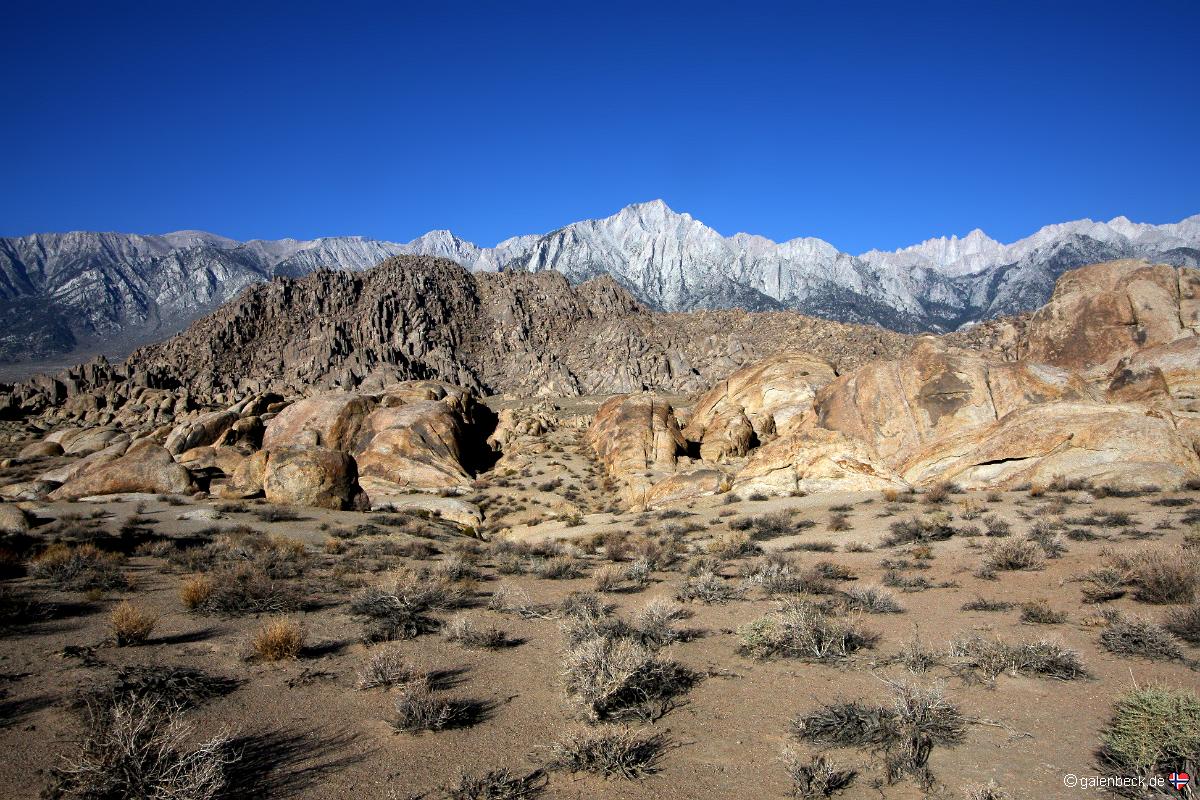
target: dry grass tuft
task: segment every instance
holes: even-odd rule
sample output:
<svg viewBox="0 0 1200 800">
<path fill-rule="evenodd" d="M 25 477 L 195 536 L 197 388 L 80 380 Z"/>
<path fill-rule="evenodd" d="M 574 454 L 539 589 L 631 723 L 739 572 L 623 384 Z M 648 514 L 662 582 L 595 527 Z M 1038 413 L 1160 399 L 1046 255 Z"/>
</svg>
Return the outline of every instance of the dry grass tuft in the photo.
<svg viewBox="0 0 1200 800">
<path fill-rule="evenodd" d="M 262 660 L 271 662 L 294 659 L 299 655 L 304 643 L 304 633 L 299 623 L 286 619 L 280 619 L 265 624 L 256 634 L 252 643 L 255 654 Z"/>
<path fill-rule="evenodd" d="M 606 728 L 602 729 L 581 729 L 570 732 L 551 745 L 548 769 L 586 772 L 607 777 L 619 777 L 629 780 L 638 779 L 655 772 L 659 761 L 669 742 L 665 734 L 657 733 L 648 735 L 625 728 Z"/>
<path fill-rule="evenodd" d="M 117 646 L 128 646 L 141 644 L 146 641 L 158 621 L 158 616 L 141 609 L 126 601 L 118 605 L 112 612 L 110 616 L 110 624 Z"/>
</svg>

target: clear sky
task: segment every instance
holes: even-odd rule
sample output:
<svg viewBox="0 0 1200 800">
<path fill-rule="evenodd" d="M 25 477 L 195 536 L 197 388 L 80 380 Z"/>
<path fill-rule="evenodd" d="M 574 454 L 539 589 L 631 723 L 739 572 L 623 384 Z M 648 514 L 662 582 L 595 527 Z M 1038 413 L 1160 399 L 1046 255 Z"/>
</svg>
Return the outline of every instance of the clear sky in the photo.
<svg viewBox="0 0 1200 800">
<path fill-rule="evenodd" d="M 1176 2 L 720 3 L 355 3 L 162 2 L 143 4 L 7 0 L 1 18 L 0 235 L 75 229 L 157 232 L 197 227 L 241 239 L 356 234 L 404 242 L 431 228 L 448 228 L 480 245 L 614 212 L 628 203 L 660 197 L 727 235 L 742 230 L 781 240 L 811 234 L 850 251 L 897 247 L 978 227 L 1007 242 L 1046 224 L 1084 217 L 1169 223 L 1200 212 L 1200 3 Z"/>
</svg>

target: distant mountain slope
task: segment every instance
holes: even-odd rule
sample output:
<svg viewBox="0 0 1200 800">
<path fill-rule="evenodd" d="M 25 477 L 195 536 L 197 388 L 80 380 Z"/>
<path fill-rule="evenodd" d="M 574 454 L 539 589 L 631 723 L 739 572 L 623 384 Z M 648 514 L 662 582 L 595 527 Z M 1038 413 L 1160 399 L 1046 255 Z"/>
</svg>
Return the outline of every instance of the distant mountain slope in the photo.
<svg viewBox="0 0 1200 800">
<path fill-rule="evenodd" d="M 1175 265 L 1200 265 L 1200 214 L 1171 225 L 1142 225 L 1120 217 L 1106 223 L 1085 220 L 1050 226 L 1007 246 L 976 230 L 964 237 L 934 239 L 893 252 L 871 251 L 854 257 L 817 238 L 802 238 L 779 243 L 743 232 L 726 238 L 687 214 L 676 213 L 660 200 L 630 205 L 611 217 L 574 223 L 546 234 L 514 237 L 492 248 L 480 247 L 444 231 L 433 231 L 405 244 L 355 237 L 241 242 L 199 231 L 183 231 L 159 236 L 81 232 L 0 239 L 0 315 L 8 322 L 0 332 L 0 363 L 43 361 L 72 351 L 127 352 L 137 345 L 162 339 L 256 283 L 278 276 L 300 277 L 321 269 L 360 271 L 394 255 L 428 255 L 450 259 L 475 272 L 557 270 L 574 283 L 607 274 L 649 308 L 670 311 L 738 307 L 754 310 L 791 309 L 827 319 L 874 324 L 902 332 L 951 330 L 979 320 L 1031 310 L 1046 301 L 1059 274 L 1078 266 L 1120 258 L 1142 258 Z"/>
</svg>

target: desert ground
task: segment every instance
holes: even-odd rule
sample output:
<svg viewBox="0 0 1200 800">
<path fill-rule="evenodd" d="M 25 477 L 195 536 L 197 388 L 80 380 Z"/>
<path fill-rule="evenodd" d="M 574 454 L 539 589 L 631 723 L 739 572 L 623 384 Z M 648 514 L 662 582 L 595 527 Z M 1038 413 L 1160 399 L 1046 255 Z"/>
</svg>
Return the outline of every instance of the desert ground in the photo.
<svg viewBox="0 0 1200 800">
<path fill-rule="evenodd" d="M 939 485 L 914 491 L 831 492 L 776 496 L 723 491 L 650 512 L 627 511 L 584 437 L 597 398 L 536 402 L 556 425 L 475 478 L 468 501 L 483 512 L 478 525 L 450 520 L 432 496 L 428 508 L 389 513 L 303 508 L 198 495 L 114 494 L 95 502 L 45 500 L 26 505 L 29 533 L 5 537 L 0 605 L 0 797 L 110 797 L 79 788 L 97 743 L 87 724 L 132 698 L 171 706 L 181 753 L 211 741 L 229 776 L 224 796 L 317 798 L 508 797 L 589 798 L 878 797 L 1071 798 L 1099 793 L 1064 785 L 1064 775 L 1096 776 L 1116 703 L 1140 687 L 1197 688 L 1200 491 L 1114 491 L 1069 481 L 986 492 Z M 578 645 L 633 641 L 658 672 L 631 690 L 589 695 Z M 897 697 L 920 709 L 874 737 L 856 728 L 846 708 L 890 718 Z M 0 482 L 20 481 L 57 465 L 63 457 L 49 456 L 8 466 Z M 577 737 L 602 734 L 627 746 L 588 750 Z M 533 401 L 493 401 L 494 409 L 532 407 Z M 925 744 L 914 752 L 902 738 L 914 732 Z M 0 456 L 13 456 L 26 443 L 16 440 Z M 404 608 L 379 612 L 383 597 Z M 828 769 L 806 772 L 821 755 Z"/>
</svg>

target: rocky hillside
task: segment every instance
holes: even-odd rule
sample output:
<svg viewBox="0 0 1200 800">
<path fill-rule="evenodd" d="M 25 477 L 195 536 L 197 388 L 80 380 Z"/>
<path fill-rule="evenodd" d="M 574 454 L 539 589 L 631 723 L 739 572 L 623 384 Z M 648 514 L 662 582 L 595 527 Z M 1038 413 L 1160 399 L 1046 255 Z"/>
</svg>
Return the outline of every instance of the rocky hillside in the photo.
<svg viewBox="0 0 1200 800">
<path fill-rule="evenodd" d="M 953 330 L 971 322 L 1032 310 L 1047 300 L 1059 274 L 1082 265 L 1123 258 L 1142 258 L 1178 266 L 1200 264 L 1200 217 L 1160 226 L 1136 224 L 1120 216 L 1106 224 L 1085 220 L 1050 226 L 1008 246 L 975 231 L 963 238 L 935 239 L 894 252 L 872 251 L 855 256 L 813 237 L 779 243 L 743 232 L 727 238 L 687 214 L 676 213 L 660 201 L 632 205 L 607 218 L 577 222 L 546 234 L 513 237 L 492 248 L 477 246 L 446 231 L 433 231 L 405 244 L 353 237 L 241 242 L 194 230 L 158 236 L 79 232 L 0 239 L 0 314 L 13 322 L 0 332 L 0 362 L 43 362 L 55 355 L 86 350 L 124 354 L 141 344 L 166 338 L 251 285 L 276 277 L 298 277 L 323 269 L 362 271 L 391 256 L 404 254 L 446 257 L 473 271 L 555 271 L 577 284 L 607 274 L 649 309 L 675 311 L 702 309 L 794 310 L 832 320 L 873 324 L 904 332 Z"/>
<path fill-rule="evenodd" d="M 909 348 L 909 337 L 878 328 L 829 322 L 790 312 L 749 313 L 740 309 L 667 314 L 648 311 L 609 276 L 573 286 L 559 273 L 471 273 L 449 260 L 399 255 L 366 272 L 321 271 L 300 279 L 283 278 L 255 286 L 169 340 L 140 349 L 118 366 L 99 359 L 51 378 L 41 377 L 17 386 L 8 394 L 10 410 L 47 408 L 69 398 L 94 395 L 111 404 L 135 388 L 185 389 L 195 401 L 208 402 L 267 391 L 300 395 L 321 387 L 378 387 L 404 379 L 439 379 L 483 393 L 564 396 L 658 389 L 674 392 L 697 392 L 742 365 L 786 348 L 805 348 L 845 370 L 875 358 L 897 356 Z"/>
</svg>

